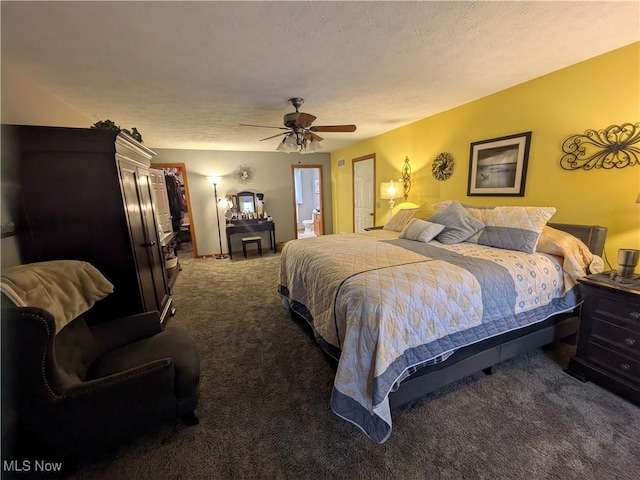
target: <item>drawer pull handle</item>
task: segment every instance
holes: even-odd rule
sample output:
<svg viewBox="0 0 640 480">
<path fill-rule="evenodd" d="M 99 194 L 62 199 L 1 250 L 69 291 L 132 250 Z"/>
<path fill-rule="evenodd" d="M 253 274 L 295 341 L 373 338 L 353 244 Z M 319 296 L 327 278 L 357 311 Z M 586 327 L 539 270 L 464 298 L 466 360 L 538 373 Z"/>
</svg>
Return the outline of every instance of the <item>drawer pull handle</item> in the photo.
<svg viewBox="0 0 640 480">
<path fill-rule="evenodd" d="M 634 311 L 633 311 L 629 313 L 629 317 L 634 320 L 639 320 L 640 318 L 640 312 Z"/>
<path fill-rule="evenodd" d="M 628 346 L 633 346 L 636 344 L 636 340 L 633 338 L 632 338 L 629 337 L 624 339 L 624 343 Z"/>
<path fill-rule="evenodd" d="M 630 369 L 630 365 L 627 363 L 624 363 L 620 364 L 620 369 L 626 372 L 628 372 Z"/>
<path fill-rule="evenodd" d="M 152 247 L 156 245 L 156 241 L 149 241 L 151 242 L 144 243 L 143 246 L 148 247 Z"/>
</svg>

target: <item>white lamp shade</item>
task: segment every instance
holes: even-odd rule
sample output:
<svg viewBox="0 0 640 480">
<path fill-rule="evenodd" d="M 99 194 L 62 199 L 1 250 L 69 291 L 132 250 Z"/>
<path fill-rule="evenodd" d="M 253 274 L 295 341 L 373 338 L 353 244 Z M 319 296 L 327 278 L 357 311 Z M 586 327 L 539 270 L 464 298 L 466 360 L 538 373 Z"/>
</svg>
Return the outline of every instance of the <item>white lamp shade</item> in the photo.
<svg viewBox="0 0 640 480">
<path fill-rule="evenodd" d="M 212 176 L 208 177 L 210 182 L 214 185 L 216 185 L 220 183 L 221 178 L 217 176 Z"/>
<path fill-rule="evenodd" d="M 286 136 L 277 148 L 278 151 L 282 151 L 288 153 L 294 152 L 298 150 L 297 140 L 295 134 L 291 133 Z"/>
<path fill-rule="evenodd" d="M 311 153 L 315 152 L 323 150 L 322 149 L 322 147 L 319 142 L 312 138 L 310 140 L 306 142 L 304 149 L 307 153 Z"/>
<path fill-rule="evenodd" d="M 380 199 L 393 199 L 401 197 L 401 190 L 399 182 L 389 181 L 391 182 L 381 182 L 380 187 Z"/>
</svg>

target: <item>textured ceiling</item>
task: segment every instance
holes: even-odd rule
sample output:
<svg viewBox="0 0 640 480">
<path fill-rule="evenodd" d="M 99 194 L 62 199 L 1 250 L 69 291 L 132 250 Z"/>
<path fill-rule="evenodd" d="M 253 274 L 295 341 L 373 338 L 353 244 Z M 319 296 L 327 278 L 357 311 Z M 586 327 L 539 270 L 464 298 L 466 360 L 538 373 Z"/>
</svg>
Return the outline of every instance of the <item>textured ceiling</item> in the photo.
<svg viewBox="0 0 640 480">
<path fill-rule="evenodd" d="M 293 111 L 286 99 L 297 96 L 306 99 L 302 111 L 316 115 L 315 125 L 356 123 L 356 133 L 324 133 L 323 150 L 334 150 L 640 40 L 640 3 L 636 1 L 616 2 L 175 2 L 1 2 L 2 63 L 16 68 L 57 98 L 94 120 L 110 119 L 125 127 L 138 127 L 147 145 L 157 148 L 274 151 L 280 139 L 258 141 L 279 131 L 237 126 L 241 123 L 281 126 L 283 114 Z"/>
</svg>

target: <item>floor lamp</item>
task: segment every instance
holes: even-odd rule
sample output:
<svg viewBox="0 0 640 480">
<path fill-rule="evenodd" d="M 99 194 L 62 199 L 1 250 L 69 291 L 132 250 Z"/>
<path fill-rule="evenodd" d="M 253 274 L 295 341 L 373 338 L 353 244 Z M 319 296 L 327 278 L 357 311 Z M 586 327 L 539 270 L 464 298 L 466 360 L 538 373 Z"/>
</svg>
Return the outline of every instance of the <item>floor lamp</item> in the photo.
<svg viewBox="0 0 640 480">
<path fill-rule="evenodd" d="M 220 177 L 208 177 L 213 185 L 214 189 L 214 193 L 216 212 L 217 224 L 217 228 L 218 232 L 220 253 L 214 257 L 217 259 L 225 259 L 229 257 L 223 254 L 222 247 L 222 242 L 220 225 L 219 210 L 218 198 L 217 193 L 217 185 L 220 181 Z"/>
</svg>

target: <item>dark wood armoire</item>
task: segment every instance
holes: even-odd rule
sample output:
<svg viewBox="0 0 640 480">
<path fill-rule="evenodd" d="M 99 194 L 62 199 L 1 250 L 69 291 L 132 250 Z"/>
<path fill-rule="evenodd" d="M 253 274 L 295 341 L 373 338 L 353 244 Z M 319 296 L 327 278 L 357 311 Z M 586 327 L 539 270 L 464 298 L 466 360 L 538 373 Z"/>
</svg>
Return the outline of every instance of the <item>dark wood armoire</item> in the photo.
<svg viewBox="0 0 640 480">
<path fill-rule="evenodd" d="M 97 303 L 87 315 L 87 321 L 92 322 L 154 310 L 160 311 L 162 323 L 173 310 L 158 233 L 149 178 L 149 165 L 154 152 L 124 133 L 112 130 L 31 126 L 2 125 L 3 185 L 10 185 L 10 192 L 5 196 L 16 222 L 22 263 L 61 259 L 83 260 L 93 264 L 114 286 L 114 293 Z"/>
</svg>

